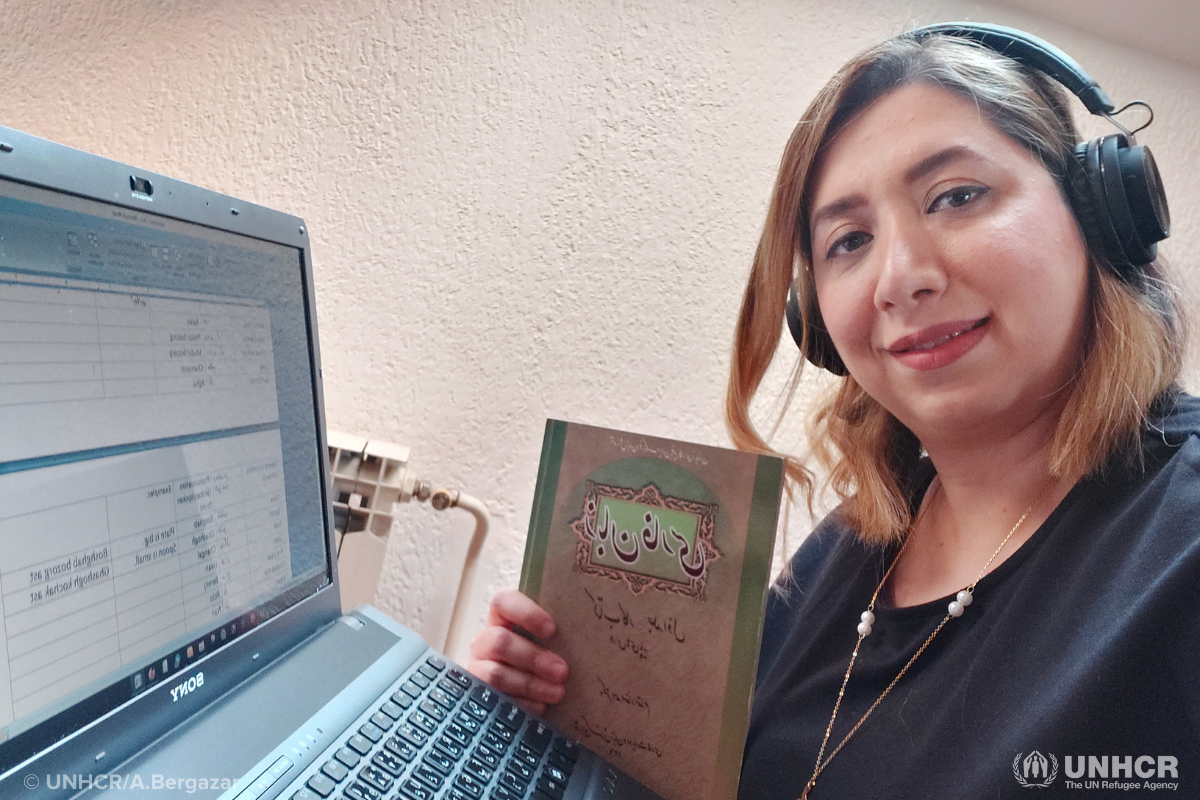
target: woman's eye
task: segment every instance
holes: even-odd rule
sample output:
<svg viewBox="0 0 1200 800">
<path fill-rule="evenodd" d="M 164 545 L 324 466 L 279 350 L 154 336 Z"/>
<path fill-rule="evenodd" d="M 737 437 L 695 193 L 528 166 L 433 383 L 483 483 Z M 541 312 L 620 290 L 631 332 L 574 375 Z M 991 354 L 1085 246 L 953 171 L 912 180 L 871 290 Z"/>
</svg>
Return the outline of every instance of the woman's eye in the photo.
<svg viewBox="0 0 1200 800">
<path fill-rule="evenodd" d="M 859 231 L 855 231 L 839 238 L 832 245 L 827 253 L 827 258 L 832 258 L 838 255 L 847 254 L 859 249 L 871 240 L 871 236 L 865 232 Z"/>
<path fill-rule="evenodd" d="M 936 198 L 928 209 L 927 213 L 934 213 L 949 208 L 959 208 L 982 197 L 989 191 L 988 187 L 978 186 L 959 186 L 944 192 Z"/>
</svg>

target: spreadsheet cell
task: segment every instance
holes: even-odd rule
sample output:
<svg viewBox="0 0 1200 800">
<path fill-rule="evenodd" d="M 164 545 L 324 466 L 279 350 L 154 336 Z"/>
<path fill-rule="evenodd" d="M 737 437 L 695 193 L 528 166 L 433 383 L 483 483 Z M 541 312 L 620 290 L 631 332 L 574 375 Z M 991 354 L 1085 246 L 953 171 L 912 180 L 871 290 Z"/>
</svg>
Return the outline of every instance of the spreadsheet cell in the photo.
<svg viewBox="0 0 1200 800">
<path fill-rule="evenodd" d="M 138 379 L 104 380 L 104 397 L 109 398 L 130 397 L 156 394 L 159 388 L 156 380 L 147 378 Z"/>
<path fill-rule="evenodd" d="M 220 576 L 215 570 L 215 564 L 211 564 L 215 571 L 206 571 L 202 569 L 194 570 L 189 574 L 184 576 L 183 596 L 185 604 L 190 609 L 196 608 L 198 600 L 200 606 L 219 602 L 223 597 L 227 596 L 227 591 L 223 589 Z"/>
<path fill-rule="evenodd" d="M 148 362 L 152 363 L 156 360 L 154 346 L 149 343 L 117 343 L 105 342 L 100 345 L 102 367 L 106 367 L 115 362 Z"/>
<path fill-rule="evenodd" d="M 138 345 L 152 345 L 152 329 L 147 326 L 115 325 L 109 325 L 99 328 L 98 333 L 99 342 L 106 345 L 115 344 Z M 106 352 L 105 359 L 109 357 Z"/>
<path fill-rule="evenodd" d="M 52 323 L 96 326 L 98 319 L 96 309 L 85 305 L 66 305 L 59 303 L 53 303 L 4 300 L 3 285 L 0 285 L 0 322 L 37 323 Z"/>
<path fill-rule="evenodd" d="M 90 362 L 95 363 L 100 361 L 100 344 L 96 343 L 60 343 L 0 342 L 0 364 L 51 364 L 65 362 Z"/>
<path fill-rule="evenodd" d="M 187 618 L 187 625 L 193 629 L 199 629 L 204 627 L 213 625 L 215 620 L 220 617 L 215 608 L 205 608 L 196 613 L 190 614 Z"/>
<path fill-rule="evenodd" d="M 176 526 L 174 522 L 164 522 L 160 516 L 159 524 L 153 527 L 133 532 L 113 539 L 113 556 L 117 574 L 121 575 L 126 571 L 140 568 L 147 561 L 145 555 L 162 545 L 174 541 L 176 537 Z M 110 529 L 115 533 L 126 529 L 113 523 L 110 509 Z"/>
<path fill-rule="evenodd" d="M 127 361 L 115 360 L 107 360 L 98 371 L 107 383 L 128 379 L 153 379 L 156 375 L 156 370 L 152 359 L 131 359 Z"/>
<path fill-rule="evenodd" d="M 0 364 L 0 385 L 6 385 L 60 381 L 101 379 L 104 377 L 99 364 L 86 362 L 58 362 L 42 364 L 37 363 L 23 364 Z"/>
<path fill-rule="evenodd" d="M 100 341 L 100 333 L 97 326 L 90 324 L 35 322 L 22 321 L 18 322 L 0 321 L 0 341 L 7 344 L 26 343 L 57 343 L 61 344 L 96 343 Z"/>
<path fill-rule="evenodd" d="M 227 317 L 216 321 L 209 319 L 209 324 L 202 326 L 167 324 L 169 325 L 147 325 L 147 329 L 151 330 L 151 343 L 158 345 L 200 345 L 221 344 L 227 341 L 235 341 L 234 332 Z M 156 317 L 154 322 L 158 322 L 162 319 Z"/>
<path fill-rule="evenodd" d="M 119 306 L 97 306 L 94 311 L 96 323 L 101 326 L 108 327 L 136 326 L 148 329 L 151 327 L 150 311 L 122 299 Z"/>
<path fill-rule="evenodd" d="M 42 403 L 105 397 L 105 383 L 99 379 L 82 381 L 62 381 L 0 385 L 0 407 L 19 404 Z"/>
<path fill-rule="evenodd" d="M 127 491 L 107 495 L 107 505 L 110 534 L 120 540 L 130 536 L 144 538 L 143 545 L 148 546 L 154 542 L 148 538 L 153 529 L 166 525 L 173 525 L 176 519 L 173 486 L 173 481 L 157 481 L 152 484 Z M 118 544 L 116 552 L 123 553 L 128 551 Z"/>
</svg>

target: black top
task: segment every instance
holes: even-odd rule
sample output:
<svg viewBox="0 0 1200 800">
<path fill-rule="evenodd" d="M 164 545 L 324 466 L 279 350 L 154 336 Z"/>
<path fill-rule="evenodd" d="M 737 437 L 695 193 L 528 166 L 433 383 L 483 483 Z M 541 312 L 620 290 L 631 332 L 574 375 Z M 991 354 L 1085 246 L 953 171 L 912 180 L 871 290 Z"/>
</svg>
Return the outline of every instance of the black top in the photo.
<svg viewBox="0 0 1200 800">
<path fill-rule="evenodd" d="M 1145 470 L 1108 469 L 1106 476 L 1080 482 L 1028 541 L 980 582 L 965 615 L 951 620 L 818 779 L 811 798 L 964 798 L 1141 796 L 1147 782 L 1166 784 L 1167 797 L 1200 797 L 1200 412 L 1200 400 L 1182 394 L 1145 438 Z M 865 547 L 833 513 L 821 523 L 792 558 L 792 582 L 770 590 L 740 792 L 744 800 L 795 800 L 808 780 L 857 636 L 856 626 L 895 551 Z M 864 641 L 827 749 L 835 747 L 944 617 L 950 597 L 908 608 L 891 608 L 880 596 L 873 633 Z"/>
</svg>

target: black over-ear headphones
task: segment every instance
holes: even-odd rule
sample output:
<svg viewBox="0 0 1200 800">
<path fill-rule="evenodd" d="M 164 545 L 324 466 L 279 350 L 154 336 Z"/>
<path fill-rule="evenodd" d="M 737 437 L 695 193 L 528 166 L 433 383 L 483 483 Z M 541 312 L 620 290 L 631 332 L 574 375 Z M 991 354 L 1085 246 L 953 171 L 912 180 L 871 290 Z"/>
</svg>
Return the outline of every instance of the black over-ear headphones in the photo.
<svg viewBox="0 0 1200 800">
<path fill-rule="evenodd" d="M 1134 135 L 1112 117 L 1115 106 L 1102 88 L 1068 55 L 1045 41 L 1021 31 L 1000 26 L 958 22 L 929 25 L 904 35 L 919 40 L 936 34 L 971 39 L 1053 79 L 1075 94 L 1092 114 L 1106 117 L 1123 131 L 1077 144 L 1064 183 L 1073 208 L 1090 246 L 1100 253 L 1121 279 L 1135 286 L 1141 283 L 1144 267 L 1156 258 L 1157 243 L 1170 235 L 1169 211 L 1159 172 L 1149 149 L 1135 142 Z M 816 365 L 841 376 L 848 373 L 824 327 L 810 322 L 807 358 Z M 805 328 L 794 283 L 789 293 L 786 309 L 787 324 L 798 346 L 802 343 Z"/>
</svg>

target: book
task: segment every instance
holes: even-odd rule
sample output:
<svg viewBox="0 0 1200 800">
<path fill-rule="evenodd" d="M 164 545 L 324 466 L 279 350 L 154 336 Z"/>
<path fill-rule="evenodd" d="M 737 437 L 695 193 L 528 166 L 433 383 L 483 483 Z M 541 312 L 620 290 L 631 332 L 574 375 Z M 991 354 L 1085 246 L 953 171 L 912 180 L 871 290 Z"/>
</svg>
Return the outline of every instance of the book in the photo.
<svg viewBox="0 0 1200 800">
<path fill-rule="evenodd" d="M 557 622 L 557 632 L 542 644 L 564 657 L 570 668 L 564 700 L 546 711 L 546 719 L 668 800 L 728 800 L 737 794 L 784 475 L 784 462 L 778 458 L 549 419 L 546 428 L 519 589 L 547 609 Z"/>
</svg>

